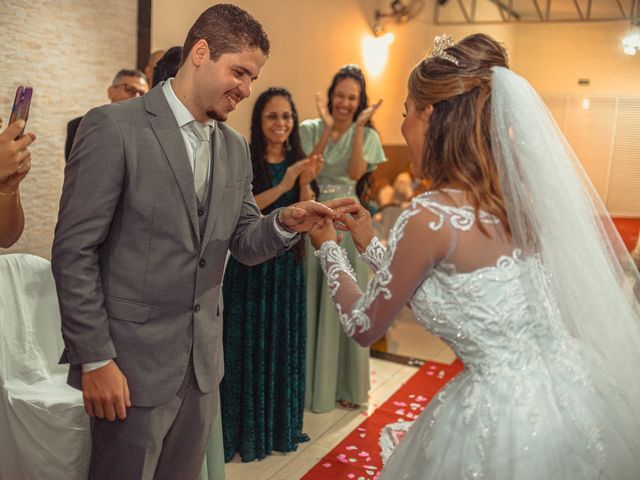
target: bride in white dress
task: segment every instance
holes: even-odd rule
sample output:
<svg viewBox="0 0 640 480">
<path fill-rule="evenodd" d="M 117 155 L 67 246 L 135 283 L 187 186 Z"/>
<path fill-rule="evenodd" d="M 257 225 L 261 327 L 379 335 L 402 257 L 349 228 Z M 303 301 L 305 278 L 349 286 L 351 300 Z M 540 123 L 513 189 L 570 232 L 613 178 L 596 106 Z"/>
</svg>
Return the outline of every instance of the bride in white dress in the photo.
<svg viewBox="0 0 640 480">
<path fill-rule="evenodd" d="M 638 276 L 597 195 L 537 94 L 526 81 L 508 69 L 506 50 L 489 36 L 477 34 L 454 44 L 449 37 L 437 37 L 433 54 L 415 67 L 409 78 L 403 134 L 411 151 L 413 172 L 432 181 L 432 190 L 416 197 L 394 225 L 386 248 L 373 236 L 370 218 L 365 209 L 341 216 L 342 228 L 349 228 L 360 252 L 375 272 L 364 293 L 360 291 L 331 221 L 323 221 L 309 233 L 322 265 L 345 331 L 363 345 L 370 345 L 384 333 L 402 307 L 408 303 L 423 326 L 446 341 L 464 363 L 466 368 L 431 401 L 387 460 L 379 480 L 536 479 L 585 479 L 636 480 L 640 478 L 640 326 L 635 290 Z"/>
</svg>

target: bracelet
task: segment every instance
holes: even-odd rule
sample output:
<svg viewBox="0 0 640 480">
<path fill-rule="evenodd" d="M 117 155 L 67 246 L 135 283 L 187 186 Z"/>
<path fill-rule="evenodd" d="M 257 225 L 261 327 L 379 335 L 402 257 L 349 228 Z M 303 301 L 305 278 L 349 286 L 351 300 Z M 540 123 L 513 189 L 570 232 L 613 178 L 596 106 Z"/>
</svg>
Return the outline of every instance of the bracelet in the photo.
<svg viewBox="0 0 640 480">
<path fill-rule="evenodd" d="M 285 231 L 291 233 L 297 233 L 296 231 L 292 229 L 288 226 L 283 223 L 281 219 L 281 215 L 284 209 L 280 209 L 277 214 L 276 217 L 276 221 L 279 227 L 283 229 Z"/>
<path fill-rule="evenodd" d="M 7 193 L 0 191 L 0 197 L 4 197 L 15 196 L 17 194 L 18 190 L 17 189 L 12 192 Z"/>
</svg>

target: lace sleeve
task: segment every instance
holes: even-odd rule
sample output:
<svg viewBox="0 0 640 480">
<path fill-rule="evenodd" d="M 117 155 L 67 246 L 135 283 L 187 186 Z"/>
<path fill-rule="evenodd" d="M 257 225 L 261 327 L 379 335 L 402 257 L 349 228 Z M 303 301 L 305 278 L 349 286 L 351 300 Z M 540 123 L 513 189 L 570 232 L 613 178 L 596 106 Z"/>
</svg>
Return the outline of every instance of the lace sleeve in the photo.
<svg viewBox="0 0 640 480">
<path fill-rule="evenodd" d="M 415 203 L 401 214 L 390 234 L 388 247 L 386 251 L 378 249 L 375 256 L 379 260 L 375 274 L 370 280 L 364 293 L 360 291 L 345 250 L 333 241 L 325 242 L 317 253 L 320 259 L 321 266 L 326 275 L 332 297 L 337 309 L 340 322 L 347 335 L 351 336 L 362 345 L 369 345 L 377 340 L 389 326 L 402 307 L 409 301 L 416 289 L 426 277 L 432 267 L 445 258 L 451 248 L 452 237 L 448 223 L 438 222 L 441 215 L 423 207 L 419 203 Z"/>
<path fill-rule="evenodd" d="M 380 268 L 383 260 L 386 254 L 386 248 L 380 241 L 377 236 L 374 236 L 369 244 L 366 249 L 362 252 L 361 257 L 369 266 L 376 273 Z"/>
</svg>

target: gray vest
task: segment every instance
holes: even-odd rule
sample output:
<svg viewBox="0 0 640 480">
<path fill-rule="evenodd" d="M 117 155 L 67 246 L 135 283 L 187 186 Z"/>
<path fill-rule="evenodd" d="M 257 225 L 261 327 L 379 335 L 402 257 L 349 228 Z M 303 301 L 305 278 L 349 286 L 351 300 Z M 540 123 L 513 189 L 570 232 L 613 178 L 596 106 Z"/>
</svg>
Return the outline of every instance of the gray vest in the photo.
<svg viewBox="0 0 640 480">
<path fill-rule="evenodd" d="M 203 247 L 202 242 L 204 236 L 206 224 L 207 222 L 211 197 L 212 176 L 213 168 L 213 149 L 212 147 L 211 156 L 211 165 L 209 171 L 209 180 L 207 186 L 207 192 L 202 202 L 196 198 L 199 230 L 201 248 Z"/>
</svg>

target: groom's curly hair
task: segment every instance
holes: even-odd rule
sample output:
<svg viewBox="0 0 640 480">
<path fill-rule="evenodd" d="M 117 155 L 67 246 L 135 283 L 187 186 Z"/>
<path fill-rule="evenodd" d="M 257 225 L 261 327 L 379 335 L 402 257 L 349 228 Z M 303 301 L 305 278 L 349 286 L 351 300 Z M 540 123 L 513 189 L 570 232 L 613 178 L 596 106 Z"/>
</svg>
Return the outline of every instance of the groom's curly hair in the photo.
<svg viewBox="0 0 640 480">
<path fill-rule="evenodd" d="M 413 69 L 408 80 L 408 92 L 419 113 L 429 106 L 433 106 L 428 125 L 425 142 L 426 147 L 420 166 L 421 174 L 432 182 L 432 189 L 453 185 L 470 191 L 477 214 L 480 209 L 498 217 L 509 233 L 509 226 L 498 174 L 491 147 L 491 85 L 492 67 L 497 66 L 508 68 L 508 56 L 504 47 L 488 35 L 474 34 L 445 49 L 445 54 L 426 58 Z M 477 223 L 480 229 L 487 234 L 481 223 Z"/>
</svg>

